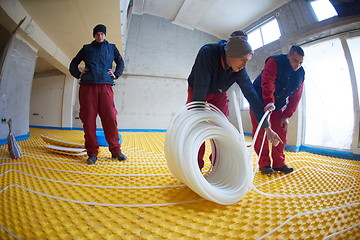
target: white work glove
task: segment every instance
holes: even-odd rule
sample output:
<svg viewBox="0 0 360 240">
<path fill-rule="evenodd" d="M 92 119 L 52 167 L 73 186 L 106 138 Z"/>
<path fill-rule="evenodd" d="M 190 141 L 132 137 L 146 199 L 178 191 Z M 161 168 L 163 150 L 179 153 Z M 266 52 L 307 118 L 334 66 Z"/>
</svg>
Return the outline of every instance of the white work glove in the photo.
<svg viewBox="0 0 360 240">
<path fill-rule="evenodd" d="M 283 142 L 275 131 L 273 131 L 270 127 L 266 127 L 268 128 L 265 128 L 265 130 L 267 134 L 268 138 L 272 144 L 272 145 L 276 147 L 280 142 L 283 143 Z"/>
<path fill-rule="evenodd" d="M 271 112 L 275 110 L 275 104 L 273 103 L 269 103 L 265 106 L 264 111 L 264 112 L 269 111 Z"/>
</svg>

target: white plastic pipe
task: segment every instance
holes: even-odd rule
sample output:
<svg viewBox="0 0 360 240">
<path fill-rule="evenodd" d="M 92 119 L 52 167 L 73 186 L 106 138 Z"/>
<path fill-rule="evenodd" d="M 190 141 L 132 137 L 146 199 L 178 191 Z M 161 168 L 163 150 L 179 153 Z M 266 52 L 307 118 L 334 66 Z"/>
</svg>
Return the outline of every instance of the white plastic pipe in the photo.
<svg viewBox="0 0 360 240">
<path fill-rule="evenodd" d="M 240 133 L 243 137 L 244 140 L 244 133 L 241 118 L 240 110 L 239 106 L 240 106 L 237 100 L 237 96 L 235 90 L 233 90 L 232 93 L 234 103 L 235 107 L 236 116 L 238 124 L 238 128 Z M 253 137 L 253 140 L 251 146 L 249 150 L 248 156 L 248 160 L 251 161 L 252 152 L 254 151 L 254 148 L 256 140 L 262 125 L 268 115 L 269 115 L 270 111 L 266 111 L 268 112 L 265 112 L 261 120 L 260 121 Z M 261 145 L 260 153 L 258 157 L 261 156 L 262 151 L 264 144 L 264 143 L 266 136 L 266 131 Z M 253 170 L 253 174 L 254 176 L 256 172 L 256 165 Z M 253 178 L 255 176 L 251 177 Z"/>
<path fill-rule="evenodd" d="M 235 91 L 236 90 L 232 91 L 232 95 L 234 103 L 235 109 L 236 117 L 238 124 L 238 128 L 239 132 L 242 137 L 242 140 L 245 141 L 243 128 L 242 124 L 240 108 L 237 106 L 241 106 L 240 105 L 237 98 Z"/>
<path fill-rule="evenodd" d="M 253 176 L 251 163 L 247 149 L 243 137 L 227 119 L 225 115 L 217 108 L 211 104 L 203 102 L 191 102 L 183 107 L 174 117 L 167 131 L 165 139 L 165 154 L 169 168 L 174 177 L 185 184 L 195 192 L 206 199 L 224 205 L 236 203 L 247 193 L 252 184 Z M 213 140 L 212 151 L 216 146 L 215 166 L 204 176 L 198 166 L 197 156 L 200 146 L 207 140 Z"/>
</svg>

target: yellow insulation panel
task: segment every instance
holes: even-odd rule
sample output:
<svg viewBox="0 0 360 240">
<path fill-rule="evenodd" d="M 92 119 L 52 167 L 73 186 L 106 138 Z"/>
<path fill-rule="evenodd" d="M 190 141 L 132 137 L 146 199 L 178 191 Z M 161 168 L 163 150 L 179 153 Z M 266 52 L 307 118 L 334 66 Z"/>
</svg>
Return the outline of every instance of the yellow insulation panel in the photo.
<svg viewBox="0 0 360 240">
<path fill-rule="evenodd" d="M 164 141 L 165 133 L 154 133 L 122 132 L 123 139 L 122 150 L 129 160 L 121 162 L 114 160 L 106 147 L 101 147 L 99 158 L 95 165 L 87 166 L 85 156 L 69 156 L 52 152 L 44 147 L 49 144 L 42 140 L 41 135 L 71 143 L 83 144 L 83 131 L 73 131 L 38 129 L 31 129 L 31 137 L 27 140 L 19 142 L 23 158 L 14 160 L 9 157 L 6 145 L 0 146 L 0 239 L 153 239 L 321 239 L 360 239 L 360 162 L 356 161 L 322 156 L 303 152 L 296 153 L 286 152 L 288 166 L 296 168 L 293 173 L 286 175 L 275 173 L 269 177 L 257 172 L 254 181 L 254 188 L 236 204 L 224 206 L 203 199 L 173 177 L 168 169 L 164 153 Z M 252 162 L 256 165 L 256 155 L 253 154 Z M 210 154 L 210 148 L 208 143 L 206 157 Z M 211 167 L 208 160 L 205 168 Z"/>
</svg>

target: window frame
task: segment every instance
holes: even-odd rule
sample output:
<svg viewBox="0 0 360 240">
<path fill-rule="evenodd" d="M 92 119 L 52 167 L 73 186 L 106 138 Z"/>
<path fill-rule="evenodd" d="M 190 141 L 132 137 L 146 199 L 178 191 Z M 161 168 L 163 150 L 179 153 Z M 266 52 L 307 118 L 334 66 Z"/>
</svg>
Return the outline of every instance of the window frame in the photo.
<svg viewBox="0 0 360 240">
<path fill-rule="evenodd" d="M 331 18 L 338 16 L 338 14 L 335 8 L 332 4 L 330 0 L 327 1 L 333 6 L 333 7 L 336 13 L 337 14 L 331 17 L 329 17 L 325 19 L 319 20 L 319 19 L 314 8 L 313 7 L 312 2 L 315 2 L 319 0 L 307 0 L 309 7 L 311 10 L 313 16 L 316 22 L 319 22 L 324 21 Z"/>
<path fill-rule="evenodd" d="M 263 44 L 259 47 L 252 50 L 254 50 L 258 49 L 275 41 L 280 39 L 282 35 L 282 34 L 279 23 L 278 18 L 277 20 L 276 16 L 272 16 L 263 21 L 259 24 L 247 31 L 248 36 L 252 33 L 258 30 L 260 31 L 261 40 L 261 44 Z M 272 41 L 265 44 L 264 41 L 264 36 L 262 28 L 267 24 L 275 20 L 276 21 L 279 31 L 280 35 L 279 38 L 276 39 Z M 249 42 L 250 44 L 252 43 L 250 42 Z"/>
<path fill-rule="evenodd" d="M 357 80 L 353 61 L 351 55 L 347 40 L 354 37 L 360 37 L 360 31 L 356 31 L 351 33 L 341 33 L 330 36 L 305 43 L 301 45 L 303 47 L 323 42 L 334 39 L 340 39 L 349 69 L 351 85 L 353 86 L 353 92 L 354 112 L 355 116 L 354 123 L 355 121 L 353 132 L 352 142 L 351 146 L 349 150 L 340 149 L 329 147 L 314 145 L 305 143 L 305 139 L 306 123 L 305 116 L 300 120 L 302 125 L 301 138 L 301 146 L 317 149 L 321 149 L 333 151 L 339 151 L 347 153 L 360 154 L 360 115 L 359 108 L 360 100 L 359 102 L 360 97 L 359 92 L 354 91 L 354 86 L 358 86 L 360 82 L 359 80 Z M 301 104 L 302 110 L 301 108 L 302 114 L 306 114 L 306 96 L 304 93 Z M 306 89 L 304 89 L 305 94 Z"/>
</svg>

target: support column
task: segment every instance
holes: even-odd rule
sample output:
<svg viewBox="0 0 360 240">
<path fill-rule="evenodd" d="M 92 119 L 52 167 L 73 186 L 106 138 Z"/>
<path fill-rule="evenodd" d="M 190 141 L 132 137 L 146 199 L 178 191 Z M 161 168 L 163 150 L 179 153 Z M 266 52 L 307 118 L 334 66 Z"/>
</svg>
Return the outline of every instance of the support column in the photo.
<svg viewBox="0 0 360 240">
<path fill-rule="evenodd" d="M 11 118 L 13 123 L 12 125 L 12 129 L 15 136 L 21 139 L 26 139 L 29 135 L 29 115 L 31 90 L 35 66 L 36 62 L 37 50 L 24 41 L 19 35 L 17 35 L 10 39 L 9 46 L 6 52 L 4 52 L 4 60 L 0 68 L 0 114 L 1 118 L 0 127 L 0 142 L 6 138 L 8 133 L 8 128 L 7 121 Z"/>
<path fill-rule="evenodd" d="M 73 118 L 72 114 L 73 114 L 74 103 L 76 95 L 75 88 L 77 81 L 77 79 L 76 79 L 70 75 L 66 75 L 64 83 L 63 101 L 62 108 L 62 128 L 69 129 L 73 128 Z"/>
</svg>

